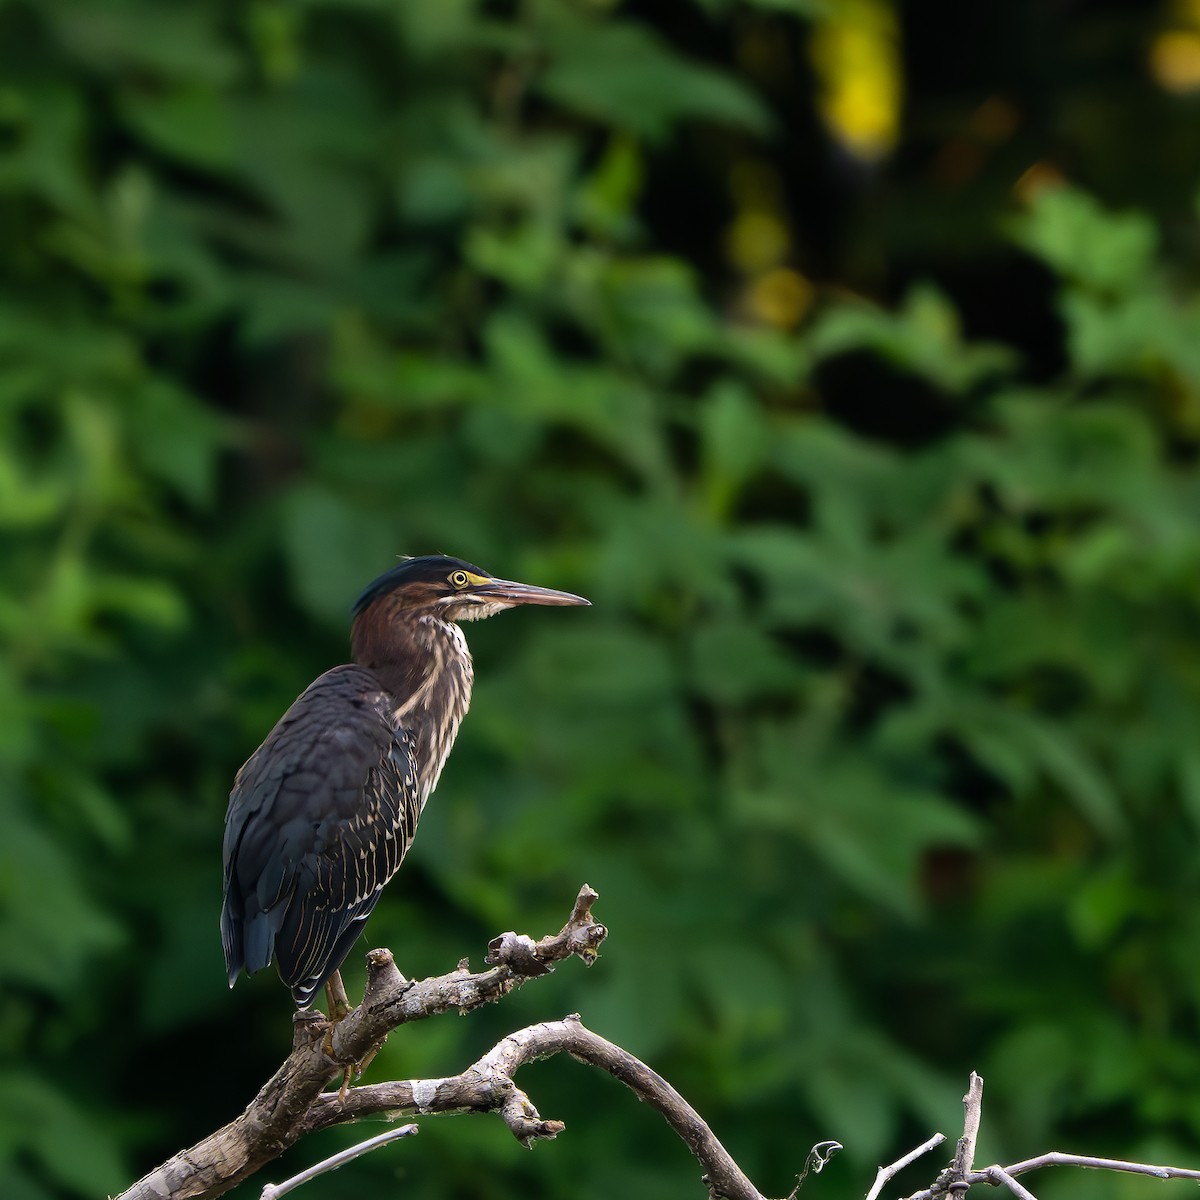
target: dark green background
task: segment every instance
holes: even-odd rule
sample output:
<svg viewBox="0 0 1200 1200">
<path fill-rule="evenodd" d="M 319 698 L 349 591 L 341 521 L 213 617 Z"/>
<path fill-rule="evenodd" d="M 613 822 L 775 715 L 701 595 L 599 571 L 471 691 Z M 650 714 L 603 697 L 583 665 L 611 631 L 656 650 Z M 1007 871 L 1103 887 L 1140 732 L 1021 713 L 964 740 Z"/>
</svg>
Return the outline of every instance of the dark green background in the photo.
<svg viewBox="0 0 1200 1200">
<path fill-rule="evenodd" d="M 360 946 L 390 944 L 407 974 L 441 973 L 503 930 L 554 931 L 586 879 L 612 936 L 590 973 L 575 962 L 490 1010 L 396 1033 L 368 1078 L 455 1072 L 511 1028 L 573 1011 L 664 1073 L 697 1105 L 765 1193 L 786 1194 L 813 1141 L 836 1137 L 847 1149 L 804 1195 L 861 1196 L 879 1163 L 957 1122 L 970 1068 L 988 1080 L 982 1158 L 1010 1160 L 1055 1148 L 1200 1164 L 1200 295 L 1196 271 L 1200 101 L 1186 86 L 1200 43 L 1185 9 L 1145 3 L 616 2 L 439 0 L 7 0 L 0 11 L 0 1063 L 0 1188 L 6 1200 L 104 1195 L 236 1114 L 288 1048 L 291 1004 L 273 977 L 226 989 L 217 930 L 222 818 L 232 775 L 307 681 L 345 656 L 349 602 L 401 552 L 450 551 L 504 575 L 586 593 L 590 611 L 521 610 L 468 630 L 480 676 L 473 707 L 412 853 Z M 696 1167 L 658 1119 L 610 1080 L 566 1060 L 531 1068 L 520 1081 L 567 1133 L 529 1156 L 490 1118 L 450 1118 L 303 1191 L 319 1197 L 703 1196 Z M 1147 1196 L 1159 1183 L 1058 1173 L 1033 1185 L 1042 1196 Z M 277 1180 L 371 1130 L 312 1138 L 264 1174 Z M 833 101 L 860 88 L 875 147 Z M 932 1158 L 894 1185 L 908 1192 L 932 1179 Z"/>
</svg>

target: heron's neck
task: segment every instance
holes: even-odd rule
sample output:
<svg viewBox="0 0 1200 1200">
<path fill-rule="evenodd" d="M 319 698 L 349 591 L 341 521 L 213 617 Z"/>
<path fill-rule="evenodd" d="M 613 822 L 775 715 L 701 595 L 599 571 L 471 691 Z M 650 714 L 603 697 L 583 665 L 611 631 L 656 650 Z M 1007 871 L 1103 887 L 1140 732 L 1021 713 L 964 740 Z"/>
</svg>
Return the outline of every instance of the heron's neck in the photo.
<svg viewBox="0 0 1200 1200">
<path fill-rule="evenodd" d="M 458 625 L 431 615 L 398 617 L 381 614 L 382 619 L 367 620 L 369 610 L 356 621 L 351 639 L 355 661 L 373 671 L 392 698 L 396 727 L 407 730 L 414 739 L 422 805 L 435 786 L 469 704 L 473 681 L 473 664 L 465 638 Z"/>
</svg>

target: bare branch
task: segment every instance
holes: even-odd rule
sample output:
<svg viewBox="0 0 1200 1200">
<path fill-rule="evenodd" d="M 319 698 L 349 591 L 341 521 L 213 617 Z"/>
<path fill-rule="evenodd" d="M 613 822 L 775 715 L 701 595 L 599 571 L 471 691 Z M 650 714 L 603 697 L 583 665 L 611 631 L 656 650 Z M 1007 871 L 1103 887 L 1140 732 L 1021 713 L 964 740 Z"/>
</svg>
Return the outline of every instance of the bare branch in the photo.
<svg viewBox="0 0 1200 1200">
<path fill-rule="evenodd" d="M 323 1020 L 297 1023 L 293 1051 L 238 1118 L 169 1160 L 122 1193 L 116 1200 L 206 1200 L 223 1194 L 279 1155 L 305 1132 L 305 1119 L 328 1083 L 371 1058 L 393 1028 L 451 1010 L 467 1011 L 499 998 L 572 955 L 593 963 L 608 930 L 592 920 L 590 909 L 598 894 L 584 884 L 567 923 L 559 933 L 534 942 L 509 933 L 495 940 L 489 955 L 490 969 L 472 974 L 464 963 L 447 975 L 410 983 L 398 971 L 389 950 L 373 950 L 368 957 L 368 980 L 363 1003 L 342 1020 L 332 1024 Z"/>
<path fill-rule="evenodd" d="M 1014 1177 L 1048 1166 L 1074 1166 L 1087 1169 L 1095 1169 L 1137 1174 L 1163 1179 L 1175 1178 L 1200 1180 L 1200 1170 L 1162 1165 L 1157 1165 L 1060 1152 L 1048 1152 L 1042 1155 L 1002 1168 L 1009 1175 Z M 974 1172 L 967 1180 L 972 1183 L 984 1181 L 988 1176 L 988 1172 Z"/>
<path fill-rule="evenodd" d="M 409 1124 L 382 1133 L 346 1149 L 320 1162 L 280 1184 L 265 1184 L 260 1195 L 260 1200 L 275 1200 L 298 1187 L 325 1173 L 332 1171 L 365 1154 L 400 1138 L 415 1135 L 420 1131 L 416 1124 Z"/>
<path fill-rule="evenodd" d="M 969 1089 L 964 1098 L 965 1115 L 963 1136 L 959 1142 L 954 1160 L 939 1175 L 930 1188 L 912 1194 L 906 1200 L 942 1200 L 952 1192 L 962 1193 L 975 1184 L 984 1182 L 1005 1187 L 1021 1200 L 1037 1200 L 1018 1180 L 1017 1176 L 1048 1166 L 1072 1166 L 1137 1174 L 1164 1179 L 1178 1178 L 1200 1180 L 1200 1170 L 1059 1152 L 1051 1152 L 1004 1167 L 997 1164 L 982 1170 L 971 1170 L 982 1110 L 983 1080 L 972 1071 Z M 877 1200 L 878 1186 L 868 1195 L 868 1200 Z"/>
<path fill-rule="evenodd" d="M 596 930 L 603 931 L 603 926 L 596 926 L 591 922 L 590 906 L 599 897 L 586 883 L 578 895 L 567 923 L 559 934 L 546 937 L 535 943 L 526 936 L 506 933 L 489 943 L 489 953 L 485 961 L 490 964 L 507 961 L 511 964 L 521 963 L 526 974 L 533 975 L 547 971 L 549 966 L 539 972 L 534 965 L 557 961 L 571 954 L 578 955 L 589 967 L 596 960 L 598 944 L 605 938 L 606 930 L 597 939 Z"/>
<path fill-rule="evenodd" d="M 464 961 L 448 975 L 417 982 L 404 980 L 387 949 L 368 954 L 368 979 L 362 1005 L 336 1024 L 321 1020 L 297 1023 L 293 1053 L 237 1121 L 155 1170 L 117 1200 L 202 1200 L 222 1194 L 306 1133 L 370 1116 L 485 1111 L 497 1113 L 522 1145 L 558 1136 L 564 1123 L 543 1118 L 512 1077 L 524 1064 L 562 1052 L 608 1072 L 663 1115 L 699 1162 L 711 1200 L 764 1200 L 699 1115 L 669 1083 L 633 1055 L 585 1028 L 577 1015 L 529 1027 L 507 1036 L 461 1074 L 440 1079 L 396 1081 L 325 1093 L 324 1088 L 335 1078 L 373 1055 L 393 1027 L 453 1009 L 468 1010 L 495 999 L 573 955 L 592 963 L 608 931 L 592 920 L 590 908 L 597 894 L 585 885 L 563 930 L 538 941 L 510 932 L 489 943 L 489 970 L 473 975 Z M 323 1163 L 297 1180 L 303 1181 L 329 1166 Z M 283 1186 L 263 1193 L 267 1198 L 282 1194 Z M 374 1139 L 352 1154 L 378 1143 Z"/>
<path fill-rule="evenodd" d="M 964 1112 L 964 1132 L 957 1145 L 955 1155 L 951 1165 L 953 1180 L 950 1185 L 953 1189 L 957 1181 L 964 1181 L 972 1171 L 982 1112 L 983 1079 L 973 1070 L 970 1076 L 968 1092 L 963 1096 Z"/>
<path fill-rule="evenodd" d="M 1006 1186 L 1019 1200 L 1037 1200 L 1037 1198 L 1022 1185 L 1007 1171 L 998 1165 L 992 1165 L 983 1173 L 988 1180 L 994 1184 Z"/>
<path fill-rule="evenodd" d="M 157 1168 L 115 1200 L 204 1200 L 222 1195 L 307 1133 L 369 1117 L 494 1111 L 524 1146 L 555 1137 L 565 1129 L 562 1121 L 543 1119 L 528 1096 L 514 1082 L 514 1074 L 527 1063 L 563 1053 L 608 1072 L 662 1114 L 699 1162 L 710 1200 L 764 1200 L 699 1115 L 669 1083 L 633 1055 L 585 1028 L 577 1015 L 527 1027 L 504 1038 L 462 1073 L 438 1079 L 395 1081 L 325 1092 L 340 1075 L 346 1082 L 374 1056 L 392 1028 L 454 1009 L 463 1013 L 500 997 L 573 955 L 591 964 L 608 932 L 590 916 L 596 893 L 585 884 L 562 931 L 538 940 L 508 932 L 489 943 L 488 970 L 472 974 L 465 959 L 450 974 L 415 982 L 404 979 L 387 949 L 371 951 L 363 1003 L 338 1022 L 315 1018 L 296 1021 L 292 1053 L 238 1119 Z M 930 1187 L 907 1200 L 958 1200 L 974 1183 L 1005 1186 L 1019 1200 L 1037 1200 L 1016 1178 L 1040 1167 L 1063 1165 L 1200 1181 L 1200 1170 L 1052 1152 L 1011 1165 L 972 1169 L 982 1114 L 983 1080 L 973 1071 L 964 1103 L 964 1128 L 953 1158 Z M 261 1200 L 275 1200 L 306 1181 L 384 1143 L 417 1130 L 407 1125 L 366 1141 L 278 1185 L 265 1185 Z M 946 1141 L 940 1132 L 879 1171 L 865 1200 L 878 1200 L 884 1187 L 900 1170 Z M 817 1171 L 840 1144 L 831 1142 L 814 1147 Z"/>
<path fill-rule="evenodd" d="M 525 1145 L 537 1138 L 552 1138 L 564 1128 L 561 1122 L 542 1120 L 526 1096 L 516 1088 L 511 1076 L 524 1064 L 563 1052 L 608 1072 L 661 1113 L 699 1161 L 710 1196 L 736 1200 L 764 1200 L 699 1115 L 668 1082 L 634 1056 L 584 1027 L 576 1014 L 562 1020 L 531 1026 L 507 1036 L 461 1074 L 437 1080 L 389 1082 L 353 1088 L 342 1102 L 333 1094 L 318 1096 L 305 1122 L 306 1131 L 378 1114 L 393 1116 L 469 1111 L 497 1111 Z"/>
<path fill-rule="evenodd" d="M 946 1140 L 944 1135 L 939 1132 L 935 1134 L 925 1142 L 890 1164 L 879 1168 L 873 1184 L 865 1200 L 876 1200 L 885 1184 L 901 1170 L 926 1153 L 934 1149 Z"/>
<path fill-rule="evenodd" d="M 952 1192 L 959 1196 L 965 1193 L 972 1183 L 982 1181 L 987 1178 L 983 1173 L 972 1173 L 971 1168 L 974 1158 L 982 1111 L 983 1079 L 973 1070 L 970 1076 L 968 1091 L 963 1097 L 964 1111 L 964 1131 L 957 1144 L 955 1154 L 950 1162 L 939 1174 L 930 1188 L 912 1194 L 905 1200 L 939 1200 Z"/>
</svg>

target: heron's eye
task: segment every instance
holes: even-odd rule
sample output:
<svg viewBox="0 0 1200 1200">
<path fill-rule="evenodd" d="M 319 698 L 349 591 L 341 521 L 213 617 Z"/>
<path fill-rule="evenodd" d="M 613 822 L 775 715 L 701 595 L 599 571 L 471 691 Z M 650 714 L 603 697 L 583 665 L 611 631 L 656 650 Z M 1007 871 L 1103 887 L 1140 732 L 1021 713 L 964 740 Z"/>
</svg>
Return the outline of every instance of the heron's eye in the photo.
<svg viewBox="0 0 1200 1200">
<path fill-rule="evenodd" d="M 461 570 L 457 570 L 449 575 L 449 580 L 455 588 L 461 589 L 467 586 L 469 578 L 466 572 Z"/>
</svg>

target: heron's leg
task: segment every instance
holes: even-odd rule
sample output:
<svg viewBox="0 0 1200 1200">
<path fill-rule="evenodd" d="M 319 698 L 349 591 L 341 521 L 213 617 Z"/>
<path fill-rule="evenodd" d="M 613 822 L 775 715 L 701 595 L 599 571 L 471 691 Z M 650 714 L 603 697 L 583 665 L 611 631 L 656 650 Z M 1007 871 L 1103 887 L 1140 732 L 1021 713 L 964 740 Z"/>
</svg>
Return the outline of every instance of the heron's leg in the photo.
<svg viewBox="0 0 1200 1200">
<path fill-rule="evenodd" d="M 326 984 L 326 997 L 330 1017 L 325 1026 L 325 1051 L 332 1056 L 333 1052 L 333 1030 L 335 1025 L 351 1011 L 344 985 L 339 971 L 335 971 Z M 382 1047 L 381 1043 L 371 1048 L 361 1061 L 346 1065 L 339 1091 L 340 1098 L 344 1100 L 353 1080 L 359 1077 Z"/>
<path fill-rule="evenodd" d="M 325 1049 L 327 1054 L 333 1055 L 333 1027 L 352 1011 L 339 971 L 335 970 L 325 984 L 329 1024 L 326 1028 L 325 1039 Z M 350 1064 L 345 1067 L 339 1096 L 344 1099 L 351 1082 L 354 1065 Z"/>
<path fill-rule="evenodd" d="M 346 991 L 339 971 L 335 970 L 325 984 L 328 1015 L 330 1020 L 336 1022 L 348 1015 L 351 1010 Z"/>
</svg>

